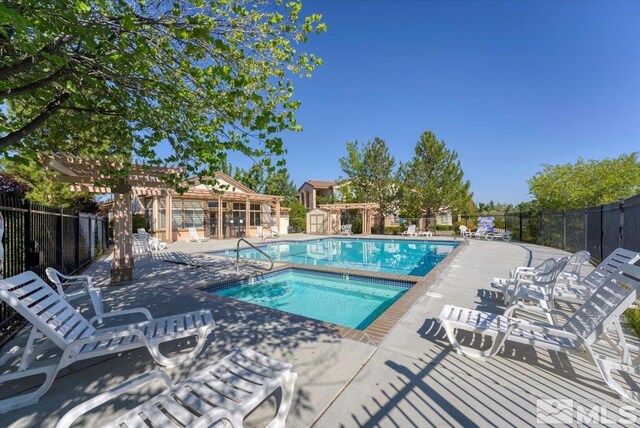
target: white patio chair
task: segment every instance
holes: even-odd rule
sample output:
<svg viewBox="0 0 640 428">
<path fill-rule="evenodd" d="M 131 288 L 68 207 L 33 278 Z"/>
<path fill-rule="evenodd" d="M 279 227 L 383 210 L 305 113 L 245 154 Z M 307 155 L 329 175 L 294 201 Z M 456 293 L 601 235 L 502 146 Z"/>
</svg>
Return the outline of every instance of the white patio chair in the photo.
<svg viewBox="0 0 640 428">
<path fill-rule="evenodd" d="M 273 226 L 273 224 L 270 228 L 271 237 L 275 239 L 279 238 L 280 236 L 279 231 L 277 226 Z"/>
<path fill-rule="evenodd" d="M 543 276 L 538 276 L 535 280 L 522 279 L 517 281 L 513 287 L 507 288 L 504 296 L 504 300 L 507 305 L 513 305 L 519 303 L 520 301 L 538 306 L 546 310 L 555 310 L 556 289 L 560 274 L 568 263 L 569 257 L 565 257 L 556 261 L 555 266 Z M 549 311 L 546 315 L 550 324 L 557 324 L 552 314 Z"/>
<path fill-rule="evenodd" d="M 209 238 L 207 237 L 201 236 L 197 234 L 196 228 L 192 227 L 190 227 L 189 229 L 188 227 L 189 237 L 185 239 L 187 240 L 185 241 L 192 242 L 205 242 L 209 240 Z"/>
<path fill-rule="evenodd" d="M 149 233 L 145 230 L 147 229 L 141 228 L 137 228 L 137 233 L 140 234 L 146 234 Z"/>
<path fill-rule="evenodd" d="M 539 265 L 532 269 L 520 269 L 520 266 L 510 273 L 512 273 L 511 278 L 494 278 L 491 286 L 499 290 L 503 296 L 503 300 L 507 305 L 509 302 L 509 294 L 510 296 L 509 289 L 513 290 L 520 281 L 525 281 L 528 283 L 547 283 L 551 280 L 551 276 L 556 274 L 559 275 L 556 269 L 558 260 L 554 258 L 549 258 Z"/>
<path fill-rule="evenodd" d="M 158 251 L 167 248 L 167 243 L 163 241 L 161 241 L 156 237 L 150 236 L 149 239 L 149 244 L 152 250 Z"/>
<path fill-rule="evenodd" d="M 92 278 L 88 275 L 80 275 L 72 276 L 64 275 L 54 268 L 48 267 L 45 271 L 48 278 L 55 286 L 58 293 L 65 299 L 70 302 L 88 294 L 96 315 L 100 315 L 104 312 L 103 307 L 102 294 L 100 288 L 92 286 Z M 69 287 L 79 288 L 74 291 L 70 290 Z"/>
<path fill-rule="evenodd" d="M 629 348 L 624 339 L 624 335 L 620 334 L 619 343 L 614 343 L 605 332 L 613 324 L 620 333 L 619 316 L 637 300 L 640 283 L 640 267 L 625 263 L 605 281 L 577 311 L 570 316 L 561 311 L 551 311 L 557 316 L 564 316 L 566 321 L 561 327 L 543 323 L 531 322 L 518 318 L 470 309 L 461 308 L 451 305 L 445 305 L 438 318 L 447 335 L 448 340 L 459 354 L 482 360 L 495 356 L 507 341 L 529 345 L 542 349 L 578 355 L 595 363 L 597 357 L 590 346 L 602 337 L 607 341 L 620 356 L 622 362 L 626 364 L 630 363 Z M 481 350 L 463 345 L 455 338 L 458 330 L 490 336 L 493 343 L 489 349 Z M 596 365 L 608 386 L 617 391 L 606 375 L 601 365 Z M 547 312 L 540 307 L 539 311 Z"/>
<path fill-rule="evenodd" d="M 98 407 L 155 380 L 161 380 L 167 389 L 148 399 L 142 404 L 102 426 L 106 427 L 139 426 L 173 427 L 178 426 L 174 421 L 185 427 L 223 427 L 225 419 L 234 428 L 242 427 L 244 418 L 269 398 L 275 396 L 277 404 L 277 413 L 267 427 L 283 427 L 291 405 L 297 374 L 291 371 L 292 364 L 274 360 L 253 350 L 245 349 L 235 351 L 221 360 L 176 385 L 172 385 L 170 377 L 163 371 L 157 370 L 142 375 L 73 408 L 58 423 L 56 428 L 68 428 L 81 416 Z"/>
<path fill-rule="evenodd" d="M 350 236 L 352 233 L 352 224 L 346 224 L 341 226 L 341 235 L 345 235 Z"/>
<path fill-rule="evenodd" d="M 471 232 L 466 226 L 462 225 L 459 226 L 460 234 L 463 237 L 467 237 L 471 236 Z"/>
<path fill-rule="evenodd" d="M 49 389 L 59 371 L 73 363 L 101 356 L 116 354 L 142 347 L 146 347 L 154 360 L 163 366 L 171 366 L 192 360 L 202 351 L 209 333 L 215 324 L 210 310 L 202 310 L 154 319 L 146 308 L 137 308 L 105 313 L 87 320 L 80 314 L 59 294 L 33 272 L 29 271 L 0 281 L 0 298 L 29 322 L 33 326 L 22 355 L 19 369 L 14 372 L 0 375 L 0 384 L 37 375 L 45 375 L 45 381 L 36 390 L 0 400 L 0 413 L 33 404 Z M 197 337 L 193 350 L 167 358 L 160 350 L 161 344 L 193 336 Z M 98 319 L 140 313 L 146 320 L 135 323 L 97 329 L 93 325 Z M 30 367 L 33 361 L 52 345 L 57 346 L 63 352 L 57 362 Z M 14 347 L 5 355 L 0 358 L 0 364 L 19 354 L 19 347 Z"/>
<path fill-rule="evenodd" d="M 406 231 L 402 232 L 401 235 L 404 236 L 409 236 L 411 237 L 416 235 L 416 225 L 409 225 Z"/>
</svg>

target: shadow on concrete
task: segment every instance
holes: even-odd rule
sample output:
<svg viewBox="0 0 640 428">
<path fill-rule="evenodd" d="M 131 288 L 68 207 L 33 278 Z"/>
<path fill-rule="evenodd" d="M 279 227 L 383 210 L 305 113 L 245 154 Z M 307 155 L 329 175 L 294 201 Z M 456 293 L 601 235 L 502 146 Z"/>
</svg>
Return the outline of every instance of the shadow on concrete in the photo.
<svg viewBox="0 0 640 428">
<path fill-rule="evenodd" d="M 207 366 L 236 348 L 252 348 L 276 358 L 291 362 L 296 366 L 293 356 L 295 350 L 308 344 L 329 343 L 338 341 L 339 337 L 321 322 L 200 291 L 193 287 L 227 279 L 238 279 L 238 274 L 230 268 L 228 260 L 173 252 L 154 254 L 151 260 L 136 262 L 136 280 L 122 285 L 102 287 L 106 311 L 142 307 L 146 308 L 156 317 L 202 309 L 211 309 L 216 324 L 205 349 L 193 363 L 167 370 L 175 381 L 183 380 L 190 374 Z M 6 426 L 18 421 L 27 425 L 52 425 L 70 408 L 120 383 L 151 370 L 162 368 L 152 360 L 146 347 L 119 355 L 98 358 L 75 364 L 61 372 L 51 388 L 38 404 L 4 414 L 2 425 Z M 80 423 L 87 426 L 105 422 L 104 415 L 113 415 L 142 402 L 157 390 L 151 389 L 105 407 L 100 413 L 83 419 Z M 1 397 L 12 396 L 32 389 L 38 385 L 39 379 L 2 385 Z M 296 386 L 292 414 L 300 413 L 309 407 L 309 393 L 302 387 Z M 108 277 L 109 263 L 105 260 L 91 266 L 90 274 L 100 278 Z M 3 349 L 7 349 L 17 344 L 24 345 L 28 333 L 25 329 Z M 193 344 L 186 340 L 176 342 L 168 349 L 178 351 Z M 326 364 L 336 364 L 340 355 L 325 355 Z M 164 263 L 165 260 L 189 262 L 189 266 Z M 84 306 L 81 311 L 88 318 L 94 314 Z M 55 358 L 60 352 L 48 353 L 45 358 Z M 10 369 L 15 370 L 18 361 L 13 361 Z"/>
</svg>

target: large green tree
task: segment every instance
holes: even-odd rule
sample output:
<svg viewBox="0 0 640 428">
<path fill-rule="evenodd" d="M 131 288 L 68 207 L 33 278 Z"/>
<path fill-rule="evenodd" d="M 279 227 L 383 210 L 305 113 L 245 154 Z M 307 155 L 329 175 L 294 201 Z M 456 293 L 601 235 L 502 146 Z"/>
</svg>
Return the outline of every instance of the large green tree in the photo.
<svg viewBox="0 0 640 428">
<path fill-rule="evenodd" d="M 421 136 L 415 147 L 414 157 L 408 162 L 400 166 L 399 171 L 401 213 L 406 217 L 435 216 L 441 209 L 461 210 L 466 207 L 471 198 L 469 181 L 464 181 L 464 174 L 456 152 L 447 148 L 444 141 L 439 141 L 433 132 L 427 130 Z"/>
<path fill-rule="evenodd" d="M 283 204 L 286 206 L 291 206 L 294 201 L 298 201 L 297 189 L 290 177 L 287 169 L 284 167 L 268 174 L 266 178 L 264 193 L 272 195 L 283 196 L 284 198 Z"/>
<path fill-rule="evenodd" d="M 374 202 L 379 204 L 380 208 L 379 218 L 383 221 L 383 215 L 395 212 L 396 208 L 396 187 L 394 180 L 395 159 L 390 155 L 386 142 L 382 139 L 377 137 L 361 145 L 358 141 L 346 143 L 347 155 L 339 159 L 340 165 L 346 176 L 348 183 L 345 187 L 345 192 L 355 202 Z"/>
<path fill-rule="evenodd" d="M 19 158 L 50 150 L 140 161 L 146 165 L 169 164 L 183 168 L 184 173 L 165 177 L 170 183 L 178 183 L 189 175 L 210 176 L 225 162 L 227 151 L 237 151 L 270 165 L 270 156 L 283 154 L 281 131 L 300 129 L 292 115 L 300 103 L 293 99 L 293 76 L 308 76 L 322 60 L 299 49 L 311 33 L 325 31 L 319 15 L 301 16 L 301 1 L 197 0 L 5 0 L 0 5 L 0 150 Z M 163 157 L 157 151 L 161 143 L 171 147 L 170 155 Z"/>
<path fill-rule="evenodd" d="M 94 195 L 86 193 L 77 193 L 69 190 L 68 184 L 58 183 L 48 179 L 42 166 L 34 161 L 24 163 L 12 162 L 6 159 L 0 159 L 0 169 L 5 177 L 10 177 L 14 180 L 22 184 L 21 188 L 22 192 L 13 192 L 8 189 L 0 189 L 0 191 L 14 197 L 21 198 L 25 197 L 34 203 L 65 208 L 70 210 L 94 213 L 98 212 L 99 207 Z"/>
<path fill-rule="evenodd" d="M 640 170 L 639 151 L 629 154 L 624 154 L 614 159 L 592 160 L 585 161 L 581 158 L 574 164 L 543 165 L 543 169 L 528 180 L 529 190 L 533 197 L 538 208 L 549 211 L 559 211 L 569 209 L 581 208 L 614 202 L 620 199 L 627 198 L 640 193 Z"/>
</svg>

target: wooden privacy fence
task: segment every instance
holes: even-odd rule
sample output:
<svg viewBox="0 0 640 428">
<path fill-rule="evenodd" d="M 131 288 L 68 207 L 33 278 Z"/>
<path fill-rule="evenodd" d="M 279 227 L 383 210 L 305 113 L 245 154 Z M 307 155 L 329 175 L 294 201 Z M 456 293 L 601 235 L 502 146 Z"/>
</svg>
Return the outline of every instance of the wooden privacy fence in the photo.
<svg viewBox="0 0 640 428">
<path fill-rule="evenodd" d="M 66 274 L 73 274 L 83 268 L 103 252 L 108 246 L 108 221 L 104 217 L 85 213 L 67 212 L 63 208 L 32 204 L 29 200 L 17 199 L 0 194 L 0 212 L 4 220 L 4 235 L 2 241 L 4 252 L 3 278 L 13 276 L 30 269 L 46 280 L 45 269 L 52 266 Z M 0 347 L 19 329 L 23 319 L 4 302 L 0 302 Z"/>
</svg>

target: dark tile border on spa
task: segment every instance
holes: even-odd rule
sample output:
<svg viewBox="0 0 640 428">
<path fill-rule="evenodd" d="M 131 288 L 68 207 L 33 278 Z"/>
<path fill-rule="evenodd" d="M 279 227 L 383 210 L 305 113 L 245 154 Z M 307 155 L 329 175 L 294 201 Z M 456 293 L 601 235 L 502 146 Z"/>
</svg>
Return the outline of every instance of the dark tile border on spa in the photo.
<svg viewBox="0 0 640 428">
<path fill-rule="evenodd" d="M 415 304 L 420 297 L 424 295 L 433 283 L 438 279 L 459 253 L 468 243 L 460 242 L 458 246 L 426 275 L 422 277 L 392 274 L 359 270 L 316 266 L 288 263 L 280 264 L 267 274 L 271 274 L 289 269 L 305 270 L 313 272 L 323 272 L 361 277 L 370 277 L 378 279 L 385 279 L 395 281 L 410 282 L 414 284 L 402 297 L 395 302 L 381 314 L 364 330 L 359 330 L 305 317 L 300 315 L 288 314 L 319 323 L 343 338 L 357 341 L 375 346 L 380 344 L 403 317 Z M 207 288 L 226 283 L 246 280 L 251 277 L 256 277 L 261 275 L 243 275 L 234 280 L 224 279 L 202 287 L 197 287 L 197 290 L 210 294 L 205 291 Z M 253 303 L 242 302 L 249 305 Z M 277 309 L 271 309 L 280 313 Z"/>
<path fill-rule="evenodd" d="M 377 346 L 385 339 L 388 334 L 415 304 L 419 298 L 425 294 L 430 286 L 436 281 L 455 258 L 465 245 L 464 243 L 460 243 L 454 250 L 431 270 L 428 274 L 423 277 L 419 277 L 402 275 L 391 275 L 394 277 L 401 277 L 405 282 L 407 278 L 412 278 L 415 283 L 402 297 L 395 302 L 388 308 L 365 329 L 361 330 L 325 323 L 328 328 L 333 328 L 341 337 Z"/>
</svg>

